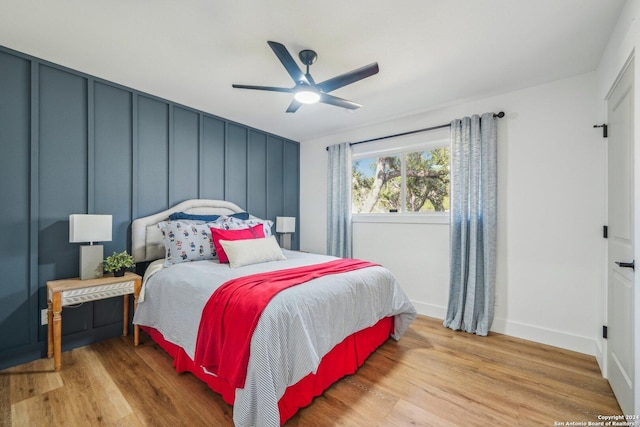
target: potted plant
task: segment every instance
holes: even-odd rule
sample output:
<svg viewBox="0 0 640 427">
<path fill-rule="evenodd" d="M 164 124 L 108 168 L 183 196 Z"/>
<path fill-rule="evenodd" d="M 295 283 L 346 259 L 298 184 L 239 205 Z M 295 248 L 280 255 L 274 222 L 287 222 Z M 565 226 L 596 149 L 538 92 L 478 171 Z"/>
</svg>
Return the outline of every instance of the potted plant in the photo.
<svg viewBox="0 0 640 427">
<path fill-rule="evenodd" d="M 115 277 L 124 276 L 125 270 L 134 266 L 135 264 L 133 256 L 129 255 L 126 250 L 119 253 L 115 252 L 104 260 L 104 270 L 107 272 L 113 272 Z"/>
</svg>

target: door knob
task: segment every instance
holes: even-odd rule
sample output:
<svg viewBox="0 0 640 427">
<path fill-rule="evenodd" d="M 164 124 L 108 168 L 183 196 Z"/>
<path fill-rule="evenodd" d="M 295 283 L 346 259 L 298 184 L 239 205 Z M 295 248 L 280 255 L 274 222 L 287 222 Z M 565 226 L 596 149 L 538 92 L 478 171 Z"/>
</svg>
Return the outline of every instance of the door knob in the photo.
<svg viewBox="0 0 640 427">
<path fill-rule="evenodd" d="M 633 261 L 629 263 L 623 262 L 615 262 L 619 267 L 626 268 L 630 268 L 635 271 L 635 260 L 633 260 Z"/>
</svg>

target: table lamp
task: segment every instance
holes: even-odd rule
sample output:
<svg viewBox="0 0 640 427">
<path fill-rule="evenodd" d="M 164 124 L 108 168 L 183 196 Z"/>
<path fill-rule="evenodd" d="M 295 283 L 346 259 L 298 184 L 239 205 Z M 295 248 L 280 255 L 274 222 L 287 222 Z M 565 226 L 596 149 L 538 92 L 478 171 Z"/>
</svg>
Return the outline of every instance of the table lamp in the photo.
<svg viewBox="0 0 640 427">
<path fill-rule="evenodd" d="M 81 280 L 98 278 L 103 276 L 103 255 L 104 253 L 102 245 L 94 245 L 94 242 L 112 241 L 112 215 L 72 214 L 69 217 L 69 241 L 72 243 L 90 243 L 87 245 L 80 245 L 80 255 L 79 259 L 80 273 L 79 275 Z"/>
<path fill-rule="evenodd" d="M 291 233 L 295 233 L 295 227 L 296 217 L 276 217 L 276 232 L 281 234 L 280 238 L 280 242 L 281 246 L 285 249 L 291 249 Z"/>
</svg>

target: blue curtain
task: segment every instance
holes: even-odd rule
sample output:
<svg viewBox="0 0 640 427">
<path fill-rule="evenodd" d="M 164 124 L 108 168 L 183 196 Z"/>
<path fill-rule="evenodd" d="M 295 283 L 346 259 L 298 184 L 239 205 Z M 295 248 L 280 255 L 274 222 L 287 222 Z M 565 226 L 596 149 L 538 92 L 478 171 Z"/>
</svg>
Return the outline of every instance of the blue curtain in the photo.
<svg viewBox="0 0 640 427">
<path fill-rule="evenodd" d="M 444 326 L 457 330 L 462 330 L 480 335 L 487 335 L 492 324 L 494 312 L 496 256 L 497 190 L 497 125 L 492 113 L 485 113 L 480 117 L 476 115 L 451 122 L 451 197 L 450 266 L 451 270 L 449 300 Z"/>
<path fill-rule="evenodd" d="M 352 152 L 349 142 L 335 145 L 328 147 L 328 174 L 327 229 L 327 254 L 345 258 L 350 258 L 352 254 L 351 220 L 351 184 Z"/>
</svg>

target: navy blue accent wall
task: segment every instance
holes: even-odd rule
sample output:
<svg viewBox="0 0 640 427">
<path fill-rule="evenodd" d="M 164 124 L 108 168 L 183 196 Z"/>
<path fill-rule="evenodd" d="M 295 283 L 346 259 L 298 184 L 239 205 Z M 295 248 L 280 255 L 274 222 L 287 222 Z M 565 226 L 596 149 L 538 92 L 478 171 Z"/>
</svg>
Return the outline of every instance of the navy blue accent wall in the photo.
<svg viewBox="0 0 640 427">
<path fill-rule="evenodd" d="M 30 61 L 0 52 L 0 115 L 0 200 L 6 202 L 0 204 L 0 271 L 2 271 L 0 287 L 0 343 L 8 348 L 21 348 L 29 345 L 34 339 L 32 319 L 29 314 L 37 300 L 31 298 L 32 291 L 29 280 L 30 272 L 30 211 L 30 177 L 29 173 L 30 149 Z"/>
<path fill-rule="evenodd" d="M 0 207 L 0 369 L 46 356 L 47 326 L 40 326 L 40 311 L 46 308 L 46 281 L 78 276 L 79 247 L 68 242 L 68 216 L 73 213 L 113 214 L 113 241 L 104 243 L 105 255 L 130 248 L 130 224 L 133 219 L 154 213 L 190 198 L 222 199 L 232 201 L 256 216 L 273 220 L 280 215 L 299 217 L 299 144 L 289 140 L 20 53 L 0 46 Z M 93 342 L 120 335 L 122 328 L 122 298 L 114 298 L 63 309 L 63 351 Z M 297 232 L 292 245 L 298 248 Z"/>
<path fill-rule="evenodd" d="M 283 211 L 282 215 L 297 218 L 296 230 L 300 229 L 298 216 L 299 206 L 299 144 L 283 144 L 283 185 L 282 189 L 283 199 Z M 299 248 L 299 233 L 292 233 L 291 240 L 291 248 Z"/>
<path fill-rule="evenodd" d="M 267 217 L 267 193 L 265 190 L 265 178 L 267 175 L 267 165 L 266 158 L 267 139 L 266 134 L 250 131 L 249 136 L 247 158 L 247 196 L 248 210 L 258 217 Z"/>
</svg>

